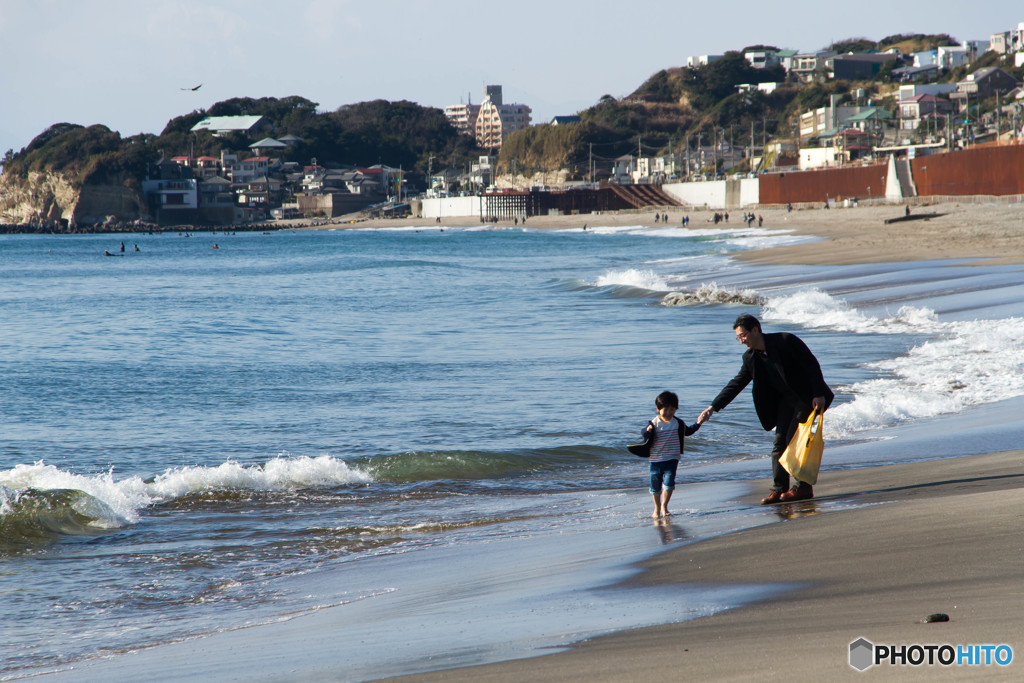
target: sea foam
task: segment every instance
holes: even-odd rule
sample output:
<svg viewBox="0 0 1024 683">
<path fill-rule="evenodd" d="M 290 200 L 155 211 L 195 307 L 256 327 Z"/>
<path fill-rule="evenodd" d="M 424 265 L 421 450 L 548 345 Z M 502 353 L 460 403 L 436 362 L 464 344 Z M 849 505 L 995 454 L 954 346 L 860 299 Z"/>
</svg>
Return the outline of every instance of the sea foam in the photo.
<svg viewBox="0 0 1024 683">
<path fill-rule="evenodd" d="M 764 320 L 798 324 L 805 327 L 830 329 L 858 334 L 909 334 L 929 337 L 926 341 L 910 348 L 903 355 L 866 364 L 878 376 L 843 388 L 854 399 L 830 409 L 825 425 L 829 438 L 841 438 L 908 421 L 961 412 L 968 408 L 1024 395 L 1024 318 L 943 322 L 928 308 L 902 307 L 891 317 L 874 317 L 853 309 L 844 301 L 817 290 L 808 290 L 768 301 L 763 310 Z"/>
<path fill-rule="evenodd" d="M 0 471 L 0 486 L 7 488 L 7 497 L 0 501 L 0 514 L 9 514 L 12 509 L 8 502 L 20 491 L 29 490 L 43 491 L 58 490 L 82 491 L 105 505 L 113 514 L 107 519 L 97 520 L 96 525 L 104 528 L 121 526 L 137 522 L 142 509 L 190 495 L 222 491 L 284 491 L 320 487 L 370 483 L 374 480 L 369 473 L 332 456 L 324 455 L 317 457 L 276 457 L 263 464 L 246 466 L 232 460 L 213 467 L 191 467 L 169 468 L 149 481 L 135 475 L 116 480 L 112 471 L 90 475 L 72 473 L 41 462 L 30 465 L 20 464 L 9 470 Z"/>
<path fill-rule="evenodd" d="M 601 275 L 594 284 L 598 287 L 610 287 L 615 286 L 635 288 L 661 292 L 670 289 L 664 278 L 652 271 L 632 268 L 620 271 L 608 271 Z"/>
</svg>

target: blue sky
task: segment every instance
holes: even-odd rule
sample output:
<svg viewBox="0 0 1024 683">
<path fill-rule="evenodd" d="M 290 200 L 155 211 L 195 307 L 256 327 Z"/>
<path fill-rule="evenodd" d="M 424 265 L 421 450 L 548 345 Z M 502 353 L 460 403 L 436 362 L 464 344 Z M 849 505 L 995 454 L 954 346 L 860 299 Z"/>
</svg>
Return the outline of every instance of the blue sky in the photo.
<svg viewBox="0 0 1024 683">
<path fill-rule="evenodd" d="M 958 39 L 981 39 L 1024 22 L 1024 5 L 1018 0 L 990 0 L 977 4 L 940 0 L 924 3 L 884 0 L 808 5 L 805 13 L 795 4 L 745 0 L 722 2 L 651 0 L 641 3 L 520 0 L 516 2 L 403 0 L 0 0 L 0 152 L 19 150 L 53 123 L 103 124 L 125 135 L 160 132 L 169 119 L 232 97 L 303 96 L 328 111 L 345 104 L 374 99 L 410 100 L 430 107 L 481 99 L 485 83 L 502 84 L 506 101 L 532 105 L 535 123 L 589 107 L 605 94 L 625 96 L 659 69 L 684 65 L 688 56 L 721 52 L 759 43 L 809 52 L 850 36 L 877 39 L 896 33 L 948 33 Z M 199 91 L 182 90 L 203 83 Z"/>
</svg>

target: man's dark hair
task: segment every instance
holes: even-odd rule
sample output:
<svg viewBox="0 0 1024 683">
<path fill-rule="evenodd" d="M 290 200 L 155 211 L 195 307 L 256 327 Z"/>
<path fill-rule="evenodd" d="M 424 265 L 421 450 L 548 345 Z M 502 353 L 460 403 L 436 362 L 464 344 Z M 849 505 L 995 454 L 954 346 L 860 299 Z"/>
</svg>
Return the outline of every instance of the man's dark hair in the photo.
<svg viewBox="0 0 1024 683">
<path fill-rule="evenodd" d="M 752 315 L 748 314 L 741 314 L 735 321 L 732 328 L 741 327 L 746 331 L 750 331 L 754 329 L 761 331 L 761 325 L 758 319 Z"/>
<path fill-rule="evenodd" d="M 674 392 L 668 391 L 664 391 L 657 396 L 655 402 L 656 406 L 659 410 L 664 407 L 671 406 L 678 409 L 679 405 L 678 397 Z"/>
</svg>

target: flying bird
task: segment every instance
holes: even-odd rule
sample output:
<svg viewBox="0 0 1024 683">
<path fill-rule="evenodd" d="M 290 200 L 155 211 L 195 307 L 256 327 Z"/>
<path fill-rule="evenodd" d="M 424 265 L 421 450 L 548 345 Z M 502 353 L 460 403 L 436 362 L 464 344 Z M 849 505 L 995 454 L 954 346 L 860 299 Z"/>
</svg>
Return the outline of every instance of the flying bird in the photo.
<svg viewBox="0 0 1024 683">
<path fill-rule="evenodd" d="M 196 91 L 201 88 L 203 84 L 202 83 L 192 88 L 180 88 L 180 90 L 185 91 Z"/>
</svg>

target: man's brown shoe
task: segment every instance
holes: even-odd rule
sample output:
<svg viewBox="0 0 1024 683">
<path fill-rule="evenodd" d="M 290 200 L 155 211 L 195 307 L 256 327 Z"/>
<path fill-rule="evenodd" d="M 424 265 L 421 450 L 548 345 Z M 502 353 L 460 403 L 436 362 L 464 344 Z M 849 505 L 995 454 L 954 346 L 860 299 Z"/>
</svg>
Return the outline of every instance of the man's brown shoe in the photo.
<svg viewBox="0 0 1024 683">
<path fill-rule="evenodd" d="M 810 486 L 803 488 L 793 488 L 781 494 L 778 502 L 791 502 L 810 499 L 813 498 L 813 490 Z"/>
<path fill-rule="evenodd" d="M 766 505 L 781 502 L 782 498 L 784 494 L 778 491 L 772 490 L 770 494 L 761 500 L 761 505 Z"/>
</svg>

